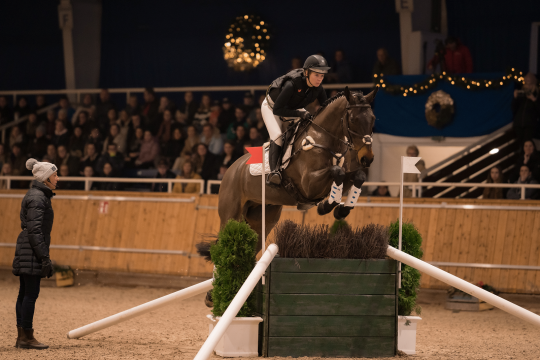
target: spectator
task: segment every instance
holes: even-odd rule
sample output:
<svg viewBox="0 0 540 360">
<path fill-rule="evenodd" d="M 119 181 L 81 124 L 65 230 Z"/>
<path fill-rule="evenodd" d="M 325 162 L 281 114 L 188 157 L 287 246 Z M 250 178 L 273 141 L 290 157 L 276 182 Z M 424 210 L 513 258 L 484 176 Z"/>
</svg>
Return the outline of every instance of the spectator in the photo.
<svg viewBox="0 0 540 360">
<path fill-rule="evenodd" d="M 40 159 L 47 153 L 47 146 L 49 145 L 49 141 L 45 135 L 45 126 L 40 126 L 36 128 L 35 135 L 29 143 L 28 150 L 29 157 Z"/>
<path fill-rule="evenodd" d="M 254 110 L 256 107 L 254 103 L 253 94 L 250 92 L 246 92 L 244 95 L 242 108 L 247 116 L 246 120 L 248 121 L 249 125 L 253 124 L 255 120 L 255 115 Z"/>
<path fill-rule="evenodd" d="M 48 106 L 44 95 L 37 95 L 36 98 L 36 103 L 34 107 L 33 108 L 33 112 L 37 113 L 38 121 L 39 123 L 47 121 L 46 120 L 46 112 L 42 113 L 38 112 Z"/>
<path fill-rule="evenodd" d="M 96 111 L 96 107 L 93 103 L 92 97 L 90 94 L 86 94 L 83 99 L 83 103 L 77 107 L 77 108 L 71 119 L 71 123 L 75 126 L 76 126 L 76 122 L 79 118 L 79 114 L 84 111 L 87 115 L 87 117 L 93 117 Z"/>
<path fill-rule="evenodd" d="M 119 176 L 124 166 L 124 157 L 117 149 L 117 143 L 110 143 L 107 148 L 107 152 L 101 156 L 98 162 L 96 172 L 99 173 L 100 168 L 102 171 L 104 164 L 109 163 L 113 168 L 115 175 Z"/>
<path fill-rule="evenodd" d="M 261 136 L 259 132 L 257 127 L 251 127 L 249 130 L 249 143 L 250 141 L 252 147 L 259 147 L 263 145 L 264 143 L 264 141 Z"/>
<path fill-rule="evenodd" d="M 107 121 L 101 124 L 101 129 L 103 133 L 107 133 L 109 129 L 113 124 L 117 124 L 118 120 L 117 113 L 115 109 L 110 109 L 107 113 Z"/>
<path fill-rule="evenodd" d="M 520 146 L 528 137 L 535 135 L 538 128 L 538 122 L 540 118 L 540 93 L 536 76 L 529 72 L 524 79 L 524 84 L 521 90 L 514 90 L 514 97 L 512 103 L 512 108 L 514 116 L 513 123 L 513 128 L 516 135 L 516 140 Z"/>
<path fill-rule="evenodd" d="M 115 104 L 111 101 L 110 96 L 108 89 L 102 89 L 100 93 L 98 101 L 96 105 L 95 115 L 95 119 L 98 125 L 101 124 L 107 124 L 108 119 L 107 116 L 109 109 L 115 109 Z"/>
<path fill-rule="evenodd" d="M 17 106 L 15 106 L 13 112 L 14 110 L 15 117 L 19 118 L 27 115 L 32 111 L 29 105 L 28 104 L 26 97 L 22 96 L 24 97 L 19 97 L 17 104 Z"/>
<path fill-rule="evenodd" d="M 10 122 L 13 120 L 13 111 L 9 105 L 8 104 L 6 96 L 0 95 L 0 125 L 3 124 Z"/>
<path fill-rule="evenodd" d="M 303 67 L 303 63 L 301 58 L 299 57 L 293 57 L 291 60 L 291 67 L 289 71 L 301 68 Z"/>
<path fill-rule="evenodd" d="M 46 155 L 49 161 L 49 162 L 58 166 L 57 161 L 57 150 L 55 145 L 53 144 L 49 144 L 47 147 L 47 152 L 45 156 L 44 154 L 44 158 Z M 45 162 L 45 160 L 42 161 Z"/>
<path fill-rule="evenodd" d="M 405 173 L 403 176 L 403 182 L 419 182 L 419 174 Z M 411 146 L 407 147 L 406 153 L 408 157 L 419 157 L 419 152 L 418 148 L 414 145 L 409 145 Z M 405 186 L 403 192 L 403 197 L 412 197 L 412 188 L 408 186 Z M 417 167 L 419 171 L 423 171 L 426 169 L 424 160 L 421 160 L 416 163 L 416 167 Z M 418 187 L 417 190 L 418 192 Z"/>
<path fill-rule="evenodd" d="M 230 140 L 227 140 L 224 145 L 223 150 L 224 148 L 223 154 L 220 156 L 218 160 L 217 165 L 221 167 L 224 166 L 228 168 L 229 167 L 235 162 L 238 158 L 234 152 L 235 146 L 234 142 Z"/>
<path fill-rule="evenodd" d="M 67 165 L 69 169 L 70 176 L 75 176 L 78 172 L 80 164 L 80 160 L 79 158 L 68 153 L 66 146 L 60 145 L 57 149 L 56 167 L 60 167 L 63 165 Z"/>
<path fill-rule="evenodd" d="M 192 155 L 191 151 L 188 151 L 184 153 L 181 153 L 179 157 L 177 157 L 175 161 L 173 166 L 172 171 L 178 173 L 182 171 L 183 165 L 186 161 L 192 161 Z"/>
<path fill-rule="evenodd" d="M 144 97 L 145 103 L 142 109 L 142 114 L 147 118 L 149 127 L 153 133 L 157 133 L 160 124 L 158 120 L 159 114 L 159 102 L 156 98 L 155 93 L 153 88 L 149 87 L 144 90 Z"/>
<path fill-rule="evenodd" d="M 232 124 L 235 120 L 235 109 L 229 101 L 228 98 L 224 98 L 221 105 L 222 109 L 219 115 L 218 120 L 219 128 L 220 132 L 225 133 L 227 130 L 230 124 Z"/>
<path fill-rule="evenodd" d="M 84 189 L 84 182 L 73 181 L 69 181 L 67 178 L 71 176 L 68 165 L 61 165 L 59 168 L 59 173 L 60 177 L 62 177 L 61 189 L 64 190 L 81 190 L 81 183 L 82 185 L 82 189 Z"/>
<path fill-rule="evenodd" d="M 194 116 L 193 124 L 197 127 L 198 130 L 201 130 L 202 126 L 206 124 L 207 123 L 211 113 L 211 99 L 209 94 L 203 94 L 201 101 L 201 102 L 197 111 Z"/>
<path fill-rule="evenodd" d="M 90 134 L 90 135 L 87 140 L 87 143 L 91 143 L 94 144 L 95 148 L 101 150 L 102 150 L 103 146 L 103 142 L 102 139 L 101 134 L 98 128 L 93 128 Z"/>
<path fill-rule="evenodd" d="M 12 127 L 11 132 L 9 139 L 9 146 L 11 147 L 15 144 L 22 144 L 24 140 L 23 134 L 22 133 L 18 125 L 16 125 Z"/>
<path fill-rule="evenodd" d="M 158 167 L 157 165 L 158 172 L 156 176 L 157 179 L 174 179 L 176 178 L 176 174 L 169 170 L 169 162 L 164 159 L 163 159 L 158 162 Z M 152 191 L 155 192 L 168 192 L 168 183 L 153 183 L 152 186 Z"/>
<path fill-rule="evenodd" d="M 262 117 L 261 108 L 257 108 L 255 111 L 256 117 L 255 127 L 257 128 L 261 137 L 266 142 L 269 138 L 269 134 L 263 119 Z"/>
<path fill-rule="evenodd" d="M 521 165 L 527 165 L 530 169 L 532 173 L 533 178 L 536 179 L 540 178 L 540 155 L 537 150 L 535 144 L 533 140 L 526 140 L 523 144 L 518 158 L 519 162 L 517 163 L 514 171 L 510 177 L 510 182 L 516 182 L 520 175 L 520 169 Z"/>
<path fill-rule="evenodd" d="M 220 166 L 219 171 L 217 175 L 217 180 L 223 180 L 223 178 L 225 174 L 228 169 L 228 167 L 224 166 Z M 210 187 L 210 193 L 213 194 L 218 194 L 219 192 L 220 184 L 212 184 Z"/>
<path fill-rule="evenodd" d="M 206 145 L 201 143 L 197 145 L 194 149 L 194 161 L 196 172 L 200 174 L 202 178 L 206 181 L 215 178 L 216 170 L 217 156 L 209 152 Z"/>
<path fill-rule="evenodd" d="M 163 95 L 160 99 L 160 103 L 159 105 L 158 112 L 160 116 L 160 122 L 163 118 L 164 112 L 169 109 L 172 119 L 172 114 L 174 114 L 176 110 L 176 106 L 168 97 L 164 96 Z"/>
<path fill-rule="evenodd" d="M 131 116 L 131 127 L 132 129 L 143 128 L 144 126 L 140 115 L 139 114 L 135 114 Z M 131 137 L 135 133 L 131 133 L 129 136 Z"/>
<path fill-rule="evenodd" d="M 215 155 L 220 155 L 223 149 L 223 141 L 220 135 L 215 134 L 213 126 L 210 124 L 206 124 L 203 128 L 203 132 L 201 137 L 200 142 L 205 144 L 208 148 L 208 151 Z"/>
<path fill-rule="evenodd" d="M 116 170 L 112 164 L 108 162 L 103 163 L 102 172 L 102 177 L 107 178 L 113 178 L 118 177 L 118 174 Z M 119 183 L 107 181 L 108 182 L 99 182 L 99 189 L 103 191 L 117 191 L 122 190 L 122 188 L 121 183 Z"/>
<path fill-rule="evenodd" d="M 381 186 L 377 186 L 377 187 L 371 194 L 371 196 L 386 197 L 391 197 L 391 195 L 389 192 L 388 186 L 383 185 Z"/>
<path fill-rule="evenodd" d="M 182 153 L 189 152 L 191 152 L 194 146 L 200 143 L 200 138 L 194 126 L 192 125 L 188 127 L 187 132 L 187 138 L 185 141 L 185 145 L 183 151 L 182 149 Z"/>
<path fill-rule="evenodd" d="M 119 115 L 119 119 L 117 120 L 117 124 L 119 127 L 120 133 L 123 138 L 124 137 L 126 144 L 128 140 L 134 129 L 133 130 L 131 118 L 127 112 L 126 110 L 122 110 Z"/>
<path fill-rule="evenodd" d="M 76 157 L 81 158 L 83 155 L 84 150 L 86 142 L 86 140 L 83 135 L 82 131 L 80 127 L 75 127 L 68 146 L 70 154 L 71 154 Z"/>
<path fill-rule="evenodd" d="M 87 167 L 91 167 L 91 168 L 96 170 L 99 159 L 99 154 L 96 149 L 95 145 L 92 143 L 87 143 L 85 147 L 84 155 L 80 160 L 80 167 L 79 174 L 83 174 L 85 168 Z"/>
<path fill-rule="evenodd" d="M 93 119 L 89 117 L 89 113 L 85 111 L 82 111 L 78 113 L 77 118 L 73 124 L 74 127 L 80 127 L 85 138 L 89 136 L 92 130 L 93 129 L 97 127 L 96 123 Z"/>
<path fill-rule="evenodd" d="M 142 140 L 139 156 L 135 162 L 135 165 L 140 169 L 146 169 L 154 167 L 154 163 L 156 159 L 159 154 L 159 145 L 153 135 L 151 131 L 147 130 L 144 133 L 143 142 Z"/>
<path fill-rule="evenodd" d="M 188 124 L 187 120 L 187 116 L 179 110 L 177 110 L 175 114 L 175 119 L 176 121 L 179 125 L 183 129 L 187 128 Z"/>
<path fill-rule="evenodd" d="M 211 112 L 208 121 L 208 123 L 212 125 L 217 133 L 219 134 L 219 116 L 221 112 L 221 107 L 219 101 L 215 100 L 212 104 L 211 108 Z"/>
<path fill-rule="evenodd" d="M 65 122 L 59 119 L 56 122 L 55 132 L 54 135 L 52 139 L 52 143 L 56 145 L 57 147 L 61 145 L 66 145 L 66 147 L 69 143 L 69 136 L 68 131 L 65 127 Z"/>
<path fill-rule="evenodd" d="M 89 178 L 94 177 L 94 168 L 91 166 L 85 166 L 83 170 L 82 175 Z M 98 183 L 91 181 L 90 180 L 88 184 L 89 190 L 99 190 L 99 183 Z M 84 182 L 83 184 L 83 190 L 84 188 Z"/>
<path fill-rule="evenodd" d="M 352 82 L 352 77 L 350 65 L 348 61 L 345 58 L 343 50 L 337 50 L 334 57 L 334 61 L 331 67 L 331 72 L 324 77 L 328 77 L 328 82 L 333 83 L 348 83 Z"/>
<path fill-rule="evenodd" d="M 59 101 L 59 105 L 60 109 L 62 109 L 66 111 L 66 116 L 67 114 L 66 121 L 66 127 L 67 125 L 72 123 L 72 119 L 75 113 L 75 109 L 72 108 L 70 104 L 68 99 L 66 96 L 62 96 Z"/>
<path fill-rule="evenodd" d="M 13 176 L 11 164 L 8 162 L 4 162 L 1 168 L 0 175 L 1 176 Z M 7 180 L 0 179 L 0 190 L 4 190 L 7 189 Z"/>
<path fill-rule="evenodd" d="M 109 132 L 109 136 L 105 139 L 102 152 L 103 154 L 107 152 L 108 150 L 108 145 L 112 143 L 116 143 L 118 152 L 123 153 L 124 153 L 126 145 L 126 138 L 122 135 L 120 131 L 120 127 L 115 123 L 110 126 Z"/>
<path fill-rule="evenodd" d="M 36 131 L 37 127 L 41 124 L 38 123 L 38 117 L 36 113 L 35 112 L 31 112 L 28 116 L 28 120 L 26 124 L 26 128 L 25 135 L 28 140 L 32 140 L 34 138 Z"/>
<path fill-rule="evenodd" d="M 488 174 L 486 183 L 491 184 L 500 184 L 504 183 L 503 175 L 501 169 L 497 166 L 493 166 Z M 483 191 L 483 199 L 504 199 L 505 197 L 503 192 L 504 188 L 496 188 L 486 187 Z"/>
<path fill-rule="evenodd" d="M 236 130 L 239 125 L 243 126 L 247 129 L 249 125 L 248 124 L 245 117 L 245 113 L 243 109 L 239 107 L 238 106 L 235 110 L 235 118 L 234 122 L 230 124 L 226 131 L 227 135 L 227 139 L 232 140 L 236 139 Z"/>
<path fill-rule="evenodd" d="M 532 176 L 531 170 L 530 170 L 529 166 L 524 164 L 520 166 L 520 174 L 519 179 L 514 184 L 539 184 Z M 507 193 L 507 199 L 521 199 L 521 188 L 510 188 Z M 538 192 L 538 189 L 530 188 L 525 188 L 525 199 L 535 199 Z"/>
<path fill-rule="evenodd" d="M 247 140 L 246 137 L 246 131 L 244 126 L 242 125 L 238 125 L 236 129 L 235 138 L 236 145 L 235 148 L 235 154 L 237 157 L 241 157 L 245 152 L 244 148 L 245 148 Z"/>
<path fill-rule="evenodd" d="M 53 137 L 55 132 L 56 126 L 56 122 L 55 124 L 56 118 L 56 114 L 55 110 L 50 109 L 47 113 L 47 120 L 45 125 L 46 127 L 46 136 L 50 141 Z"/>
<path fill-rule="evenodd" d="M 135 115 L 136 114 L 140 114 L 141 109 L 139 105 L 137 96 L 135 94 L 131 94 L 129 97 L 128 102 L 125 109 L 129 116 Z"/>
<path fill-rule="evenodd" d="M 4 144 L 0 143 L 0 168 L 2 167 L 4 163 L 8 163 L 10 160 Z"/>
<path fill-rule="evenodd" d="M 377 60 L 375 63 L 373 70 L 373 74 L 380 75 L 378 74 L 391 75 L 399 75 L 400 73 L 399 67 L 397 63 L 394 59 L 390 58 L 388 52 L 385 48 L 379 48 L 377 51 Z"/>
<path fill-rule="evenodd" d="M 164 145 L 169 141 L 171 137 L 173 121 L 172 117 L 172 113 L 169 109 L 165 109 L 163 113 L 163 121 L 162 121 L 158 131 L 157 137 L 161 144 Z"/>
<path fill-rule="evenodd" d="M 183 164 L 181 174 L 176 177 L 176 179 L 201 179 L 201 176 L 194 171 L 194 166 L 191 161 L 187 161 Z M 176 183 L 173 188 L 173 193 L 200 193 L 200 184 L 192 183 Z"/>
<path fill-rule="evenodd" d="M 198 106 L 194 101 L 193 92 L 189 91 L 184 94 L 184 103 L 179 108 L 179 109 L 186 117 L 186 123 L 188 126 L 191 125 L 194 119 L 195 114 L 198 110 Z"/>
<path fill-rule="evenodd" d="M 455 37 L 448 37 L 445 41 L 445 47 L 443 56 L 436 54 L 428 64 L 428 69 L 433 70 L 435 66 L 441 63 L 441 72 L 445 72 L 449 74 L 458 74 L 473 73 L 473 67 L 472 58 L 469 49 L 464 45 Z"/>
<path fill-rule="evenodd" d="M 179 156 L 185 145 L 185 141 L 183 138 L 181 130 L 178 128 L 174 128 L 172 138 L 168 140 L 164 147 L 163 155 L 169 162 L 175 159 Z"/>
<path fill-rule="evenodd" d="M 134 168 L 136 159 L 139 157 L 141 145 L 144 137 L 144 132 L 140 126 L 135 129 L 134 135 L 127 146 L 127 152 L 125 160 L 126 164 L 126 167 L 130 168 Z"/>
<path fill-rule="evenodd" d="M 26 172 L 26 156 L 22 152 L 22 148 L 21 144 L 14 144 L 11 148 L 11 162 L 10 160 L 13 176 L 24 176 Z"/>
</svg>

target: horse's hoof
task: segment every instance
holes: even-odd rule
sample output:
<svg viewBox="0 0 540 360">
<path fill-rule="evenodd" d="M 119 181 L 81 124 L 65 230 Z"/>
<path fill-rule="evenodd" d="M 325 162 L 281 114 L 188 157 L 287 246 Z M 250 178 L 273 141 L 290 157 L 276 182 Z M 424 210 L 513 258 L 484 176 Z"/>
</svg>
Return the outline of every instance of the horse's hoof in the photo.
<svg viewBox="0 0 540 360">
<path fill-rule="evenodd" d="M 337 202 L 335 202 L 331 204 L 328 203 L 328 201 L 325 201 L 318 204 L 317 211 L 318 215 L 325 215 L 331 212 L 339 203 Z"/>
<path fill-rule="evenodd" d="M 334 209 L 334 216 L 336 220 L 341 220 L 345 218 L 349 215 L 351 208 L 341 205 Z"/>
<path fill-rule="evenodd" d="M 206 306 L 209 308 L 213 308 L 213 302 L 211 292 L 212 291 L 208 291 L 206 294 L 205 299 L 204 301 Z"/>
</svg>

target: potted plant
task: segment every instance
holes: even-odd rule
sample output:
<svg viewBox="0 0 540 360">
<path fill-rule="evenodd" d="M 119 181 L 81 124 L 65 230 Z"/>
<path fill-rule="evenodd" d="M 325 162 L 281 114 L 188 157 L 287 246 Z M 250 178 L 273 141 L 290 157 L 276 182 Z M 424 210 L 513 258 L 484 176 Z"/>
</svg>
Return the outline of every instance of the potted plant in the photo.
<svg viewBox="0 0 540 360">
<path fill-rule="evenodd" d="M 209 323 L 209 331 L 211 332 L 252 271 L 255 266 L 256 258 L 255 250 L 258 239 L 257 233 L 251 229 L 247 223 L 230 220 L 218 235 L 218 240 L 210 249 L 211 257 L 215 266 L 212 296 L 213 304 L 212 315 L 208 315 Z M 229 327 L 214 350 L 217 355 L 225 357 L 247 357 L 258 356 L 258 336 L 259 324 L 264 319 L 254 316 L 254 298 L 253 293 L 244 304 L 233 322 Z"/>
<path fill-rule="evenodd" d="M 402 272 L 401 289 L 399 289 L 398 304 L 398 350 L 402 351 L 408 355 L 416 354 L 416 337 L 417 323 L 422 319 L 418 316 L 410 316 L 414 311 L 417 315 L 421 315 L 421 307 L 416 304 L 417 291 L 420 286 L 420 272 L 416 269 L 402 263 Z M 402 230 L 402 251 L 419 259 L 423 257 L 423 252 L 421 248 L 422 240 L 421 236 L 419 232 L 412 223 L 404 222 Z M 399 240 L 399 220 L 390 225 L 389 234 L 390 232 L 390 245 L 397 248 Z"/>
</svg>

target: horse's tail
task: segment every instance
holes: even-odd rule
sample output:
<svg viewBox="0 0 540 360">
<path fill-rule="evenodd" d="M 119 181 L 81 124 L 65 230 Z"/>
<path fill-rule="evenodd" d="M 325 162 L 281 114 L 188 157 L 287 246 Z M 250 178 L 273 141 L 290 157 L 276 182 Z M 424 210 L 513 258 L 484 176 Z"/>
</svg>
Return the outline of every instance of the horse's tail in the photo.
<svg viewBox="0 0 540 360">
<path fill-rule="evenodd" d="M 197 253 L 203 257 L 206 261 L 211 262 L 212 262 L 210 250 L 211 246 L 217 243 L 217 236 L 215 235 L 204 235 L 206 236 L 202 236 L 207 240 L 205 240 L 197 244 L 196 245 Z"/>
</svg>

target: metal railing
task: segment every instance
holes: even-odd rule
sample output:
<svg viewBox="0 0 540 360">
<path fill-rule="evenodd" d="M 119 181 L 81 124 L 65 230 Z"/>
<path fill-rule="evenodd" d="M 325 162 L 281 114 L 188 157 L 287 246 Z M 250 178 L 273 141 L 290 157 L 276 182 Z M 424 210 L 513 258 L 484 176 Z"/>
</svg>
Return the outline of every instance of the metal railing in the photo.
<svg viewBox="0 0 540 360">
<path fill-rule="evenodd" d="M 117 178 L 95 177 L 62 177 L 59 182 L 60 186 L 59 190 L 61 190 L 61 184 L 62 180 L 66 181 L 85 182 L 84 191 L 90 191 L 93 182 L 129 183 L 168 183 L 168 193 L 172 193 L 172 184 L 180 183 L 189 184 L 199 184 L 199 193 L 204 194 L 204 180 L 200 179 L 182 179 L 142 178 Z M 36 179 L 31 176 L 0 176 L 0 180 L 6 180 L 6 189 L 11 189 L 11 181 L 31 181 Z"/>
<path fill-rule="evenodd" d="M 1 126 L 0 125 L 1 137 L 1 143 L 5 144 L 6 130 L 27 120 L 28 120 L 29 116 L 30 115 L 26 115 L 21 117 L 15 119 L 15 120 Z M 48 106 L 37 111 L 37 114 L 41 114 L 46 112 L 57 107 L 59 103 L 55 103 L 53 104 Z"/>
<path fill-rule="evenodd" d="M 154 90 L 157 93 L 170 92 L 203 92 L 248 91 L 254 94 L 255 91 L 266 91 L 269 85 L 246 85 L 244 86 L 201 86 L 179 87 L 155 87 Z M 28 95 L 70 95 L 74 94 L 77 98 L 77 102 L 81 102 L 81 96 L 88 94 L 99 94 L 102 89 L 62 89 L 60 90 L 20 90 L 0 91 L 0 95 L 6 95 L 13 96 L 13 103 L 16 104 L 17 96 Z M 375 85 L 372 83 L 352 83 L 348 84 L 324 84 L 324 89 L 343 89 L 347 86 L 351 89 L 360 89 L 371 88 Z M 125 93 L 127 100 L 132 93 L 143 93 L 146 88 L 111 88 L 107 90 L 111 93 Z"/>
</svg>

